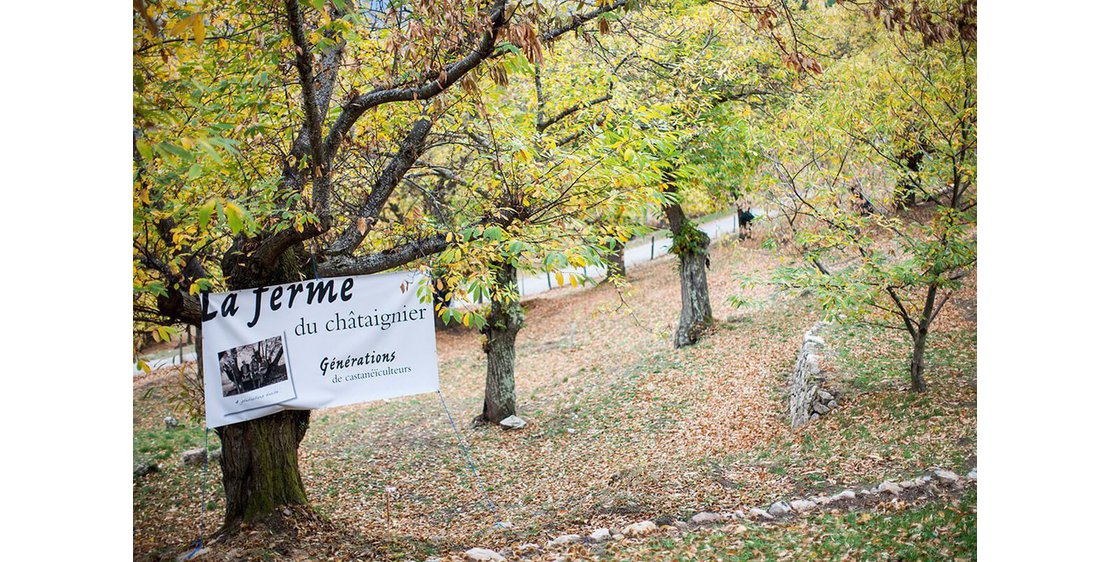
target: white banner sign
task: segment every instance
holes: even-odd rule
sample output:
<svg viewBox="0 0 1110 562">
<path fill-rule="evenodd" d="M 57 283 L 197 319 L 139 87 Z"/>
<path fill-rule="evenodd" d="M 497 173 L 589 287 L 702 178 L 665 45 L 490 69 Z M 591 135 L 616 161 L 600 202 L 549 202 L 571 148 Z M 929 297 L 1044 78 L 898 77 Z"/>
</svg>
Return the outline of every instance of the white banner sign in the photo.
<svg viewBox="0 0 1110 562">
<path fill-rule="evenodd" d="M 314 409 L 439 390 L 432 304 L 419 302 L 417 287 L 427 279 L 414 271 L 386 274 L 320 279 L 218 294 L 202 295 L 203 331 L 203 363 L 207 426 L 211 428 L 262 417 L 286 409 Z"/>
</svg>

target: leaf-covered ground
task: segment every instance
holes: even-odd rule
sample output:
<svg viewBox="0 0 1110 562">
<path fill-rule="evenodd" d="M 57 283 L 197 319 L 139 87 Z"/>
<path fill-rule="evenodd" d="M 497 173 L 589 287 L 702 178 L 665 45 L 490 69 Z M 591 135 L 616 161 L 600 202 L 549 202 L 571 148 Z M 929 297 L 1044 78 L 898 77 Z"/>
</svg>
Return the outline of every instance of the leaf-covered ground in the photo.
<svg viewBox="0 0 1110 562">
<path fill-rule="evenodd" d="M 786 383 L 804 332 L 821 317 L 816 304 L 806 297 L 787 299 L 763 289 L 745 295 L 764 304 L 737 311 L 725 299 L 739 293 L 742 275 L 769 271 L 778 260 L 752 242 L 715 244 L 709 277 L 717 328 L 695 347 L 672 351 L 670 341 L 679 311 L 679 286 L 673 257 L 630 270 L 631 286 L 620 294 L 611 286 L 559 290 L 526 302 L 527 325 L 518 338 L 518 406 L 529 426 L 514 432 L 468 424 L 481 407 L 485 367 L 476 332 L 443 332 L 437 339 L 443 394 L 499 511 L 490 514 L 474 484 L 437 396 L 424 395 L 315 412 L 300 455 L 310 502 L 323 518 L 286 537 L 248 536 L 241 545 L 217 547 L 208 558 L 411 559 L 448 555 L 475 546 L 497 549 L 527 542 L 542 544 L 552 537 L 668 515 L 686 518 L 697 512 L 763 506 L 778 499 L 917 475 L 933 466 L 962 469 L 974 464 L 976 445 L 976 341 L 974 280 L 948 305 L 930 342 L 927 395 L 908 393 L 909 343 L 901 333 L 841 324 L 825 331 L 832 385 L 843 394 L 833 413 L 792 433 L 784 422 Z M 974 556 L 974 492 L 954 506 L 940 503 L 885 508 L 868 527 L 849 514 L 815 516 L 736 540 L 706 531 L 668 544 L 665 540 L 621 543 L 608 549 L 612 559 L 738 559 L 768 557 L 930 559 Z M 180 465 L 180 451 L 204 443 L 199 423 L 169 430 L 162 427 L 177 375 L 172 368 L 135 380 L 134 460 L 158 460 L 163 470 L 137 479 L 134 486 L 134 554 L 141 559 L 178 554 L 198 535 L 202 469 Z M 219 469 L 213 464 L 204 483 L 208 509 L 202 525 L 208 534 L 219 528 L 223 506 Z M 823 537 L 840 536 L 844 544 L 828 551 Z M 915 543 L 915 528 L 933 538 Z M 498 520 L 512 522 L 508 530 L 493 527 Z M 700 557 L 700 549 L 712 549 L 717 555 Z M 209 447 L 219 447 L 213 432 Z"/>
</svg>

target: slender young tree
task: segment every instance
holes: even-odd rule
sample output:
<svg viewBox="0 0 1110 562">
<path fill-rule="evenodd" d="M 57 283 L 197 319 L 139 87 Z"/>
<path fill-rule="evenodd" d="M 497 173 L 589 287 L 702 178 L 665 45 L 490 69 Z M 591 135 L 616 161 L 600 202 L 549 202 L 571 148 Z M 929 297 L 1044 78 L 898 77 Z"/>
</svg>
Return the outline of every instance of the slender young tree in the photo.
<svg viewBox="0 0 1110 562">
<path fill-rule="evenodd" d="M 783 268 L 776 279 L 785 286 L 812 290 L 830 313 L 905 333 L 913 344 L 908 368 L 912 391 L 925 392 L 925 355 L 928 339 L 943 308 L 975 266 L 976 101 L 974 10 L 960 2 L 931 2 L 905 6 L 891 2 L 862 20 L 900 32 L 874 34 L 859 51 L 839 61 L 821 84 L 767 124 L 769 133 L 763 150 L 777 194 L 795 200 L 791 226 L 807 265 Z M 902 215 L 888 212 L 889 208 L 905 206 L 905 153 L 926 144 L 917 163 L 915 191 L 936 204 L 920 213 Z M 911 122 L 913 135 L 900 135 Z"/>
</svg>

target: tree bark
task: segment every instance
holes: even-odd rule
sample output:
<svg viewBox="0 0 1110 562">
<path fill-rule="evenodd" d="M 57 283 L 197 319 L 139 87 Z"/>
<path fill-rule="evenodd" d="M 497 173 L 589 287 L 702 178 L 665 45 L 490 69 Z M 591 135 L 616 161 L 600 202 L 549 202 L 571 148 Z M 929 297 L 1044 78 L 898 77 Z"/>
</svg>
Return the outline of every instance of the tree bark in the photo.
<svg viewBox="0 0 1110 562">
<path fill-rule="evenodd" d="M 938 288 L 937 283 L 931 283 L 928 289 L 926 299 L 918 325 L 917 330 L 912 332 L 914 345 L 910 368 L 911 382 L 911 389 L 915 392 L 926 392 L 926 383 L 924 377 L 924 356 L 927 338 L 932 322 L 939 309 L 936 303 Z M 944 300 L 943 298 L 940 306 L 943 306 Z"/>
<path fill-rule="evenodd" d="M 516 287 L 516 270 L 511 264 L 501 263 L 496 274 L 496 282 L 500 287 L 509 289 L 511 296 L 509 303 L 496 298 L 492 301 L 486 329 L 487 340 L 483 347 L 487 357 L 487 373 L 484 405 L 480 420 L 495 423 L 516 414 L 515 375 L 515 343 L 516 335 L 523 326 L 523 312 Z"/>
<path fill-rule="evenodd" d="M 452 291 L 446 286 L 442 272 L 433 268 L 431 275 L 433 308 L 435 312 L 434 317 L 434 324 L 436 331 L 444 331 L 454 327 L 445 323 L 438 311 L 445 310 L 451 306 L 453 299 Z"/>
<path fill-rule="evenodd" d="M 223 448 L 220 464 L 222 470 L 226 501 L 224 525 L 220 532 L 235 533 L 239 523 L 259 521 L 266 518 L 277 508 L 287 505 L 305 505 L 309 502 L 299 467 L 298 448 L 309 427 L 310 411 L 283 411 L 266 417 L 224 426 L 217 429 Z M 264 269 L 232 265 L 230 258 L 235 255 L 230 252 L 224 263 L 229 288 L 236 290 L 295 281 L 301 277 L 300 264 L 308 261 L 300 248 L 290 248 L 283 253 L 274 267 Z"/>
<path fill-rule="evenodd" d="M 618 275 L 622 277 L 626 276 L 626 270 L 624 261 L 625 249 L 625 243 L 618 243 L 615 248 L 604 256 L 607 266 L 606 279 Z"/>
<path fill-rule="evenodd" d="M 255 521 L 264 518 L 282 505 L 306 505 L 308 501 L 298 463 L 298 448 L 307 431 L 309 423 L 309 411 L 284 411 L 261 418 L 217 428 L 223 449 L 220 462 L 227 505 L 223 530 L 234 532 L 239 523 Z"/>
<path fill-rule="evenodd" d="M 674 337 L 674 346 L 678 348 L 696 343 L 712 323 L 712 315 L 708 291 L 707 277 L 709 237 L 688 220 L 678 202 L 664 206 L 672 235 L 673 243 L 671 251 L 678 256 L 680 263 L 680 274 L 682 306 L 679 324 Z"/>
<path fill-rule="evenodd" d="M 914 338 L 914 345 L 910 368 L 911 382 L 911 389 L 915 392 L 926 392 L 926 384 L 924 376 L 924 354 L 926 347 L 927 330 L 921 330 Z"/>
</svg>

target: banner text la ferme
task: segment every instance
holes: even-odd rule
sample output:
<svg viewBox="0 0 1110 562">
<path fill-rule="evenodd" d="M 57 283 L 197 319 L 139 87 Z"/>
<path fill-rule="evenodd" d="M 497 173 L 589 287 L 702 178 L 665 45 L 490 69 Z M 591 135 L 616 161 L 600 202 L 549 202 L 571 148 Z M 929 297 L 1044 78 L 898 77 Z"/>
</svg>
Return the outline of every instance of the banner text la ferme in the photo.
<svg viewBox="0 0 1110 562">
<path fill-rule="evenodd" d="M 211 428 L 262 417 L 286 409 L 315 409 L 439 390 L 432 304 L 420 302 L 417 288 L 428 279 L 415 271 L 385 274 L 319 279 L 202 296 L 203 363 L 207 426 Z"/>
</svg>

